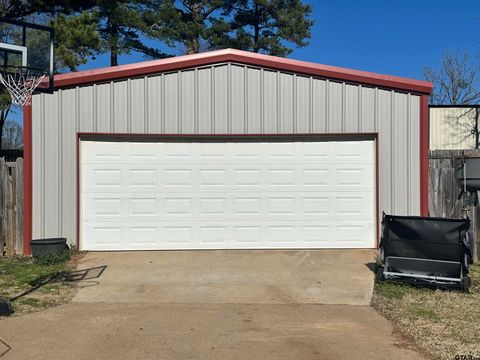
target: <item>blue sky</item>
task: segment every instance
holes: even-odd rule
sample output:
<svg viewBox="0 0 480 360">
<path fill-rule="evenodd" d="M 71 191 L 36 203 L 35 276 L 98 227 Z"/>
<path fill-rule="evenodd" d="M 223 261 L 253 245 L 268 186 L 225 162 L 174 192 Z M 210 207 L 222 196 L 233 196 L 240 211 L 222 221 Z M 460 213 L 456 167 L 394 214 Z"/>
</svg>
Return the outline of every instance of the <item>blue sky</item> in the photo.
<svg viewBox="0 0 480 360">
<path fill-rule="evenodd" d="M 479 63 L 480 56 L 480 0 L 324 0 L 308 1 L 313 7 L 315 24 L 312 30 L 312 39 L 307 47 L 294 50 L 290 58 L 387 74 L 423 79 L 422 71 L 424 66 L 439 66 L 442 54 L 446 50 L 456 50 L 467 51 L 474 62 Z M 79 69 L 89 69 L 108 66 L 108 54 L 99 57 Z M 132 63 L 145 60 L 140 54 L 121 55 L 119 64 Z"/>
<path fill-rule="evenodd" d="M 480 1 L 475 0 L 324 0 L 308 1 L 314 8 L 313 17 L 315 21 L 309 46 L 296 50 L 288 57 L 296 59 L 369 71 L 422 79 L 422 70 L 425 65 L 437 66 L 444 50 L 458 49 L 468 51 L 474 60 L 480 60 Z M 85 69 L 108 66 L 108 56 L 100 56 L 97 60 L 81 67 Z M 144 61 L 140 54 L 122 55 L 120 59 L 121 64 Z"/>
</svg>

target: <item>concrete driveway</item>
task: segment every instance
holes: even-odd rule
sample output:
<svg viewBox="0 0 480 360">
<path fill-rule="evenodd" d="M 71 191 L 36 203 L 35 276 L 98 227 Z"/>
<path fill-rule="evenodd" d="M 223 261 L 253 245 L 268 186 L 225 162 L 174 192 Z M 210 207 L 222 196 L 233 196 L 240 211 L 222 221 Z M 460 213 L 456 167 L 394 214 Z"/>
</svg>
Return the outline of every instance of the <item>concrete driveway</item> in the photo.
<svg viewBox="0 0 480 360">
<path fill-rule="evenodd" d="M 107 265 L 106 269 L 98 279 L 87 279 L 79 283 L 80 288 L 72 303 L 45 311 L 0 321 L 0 337 L 13 348 L 4 359 L 93 359 L 355 359 L 421 359 L 421 355 L 414 351 L 409 343 L 395 335 L 390 324 L 368 306 L 373 288 L 373 277 L 366 265 L 373 260 L 373 251 L 229 251 L 90 253 L 80 263 L 81 269 Z"/>
<path fill-rule="evenodd" d="M 249 251 L 235 250 L 233 251 L 180 251 L 144 252 L 90 253 L 80 265 L 81 268 L 95 267 L 107 264 L 108 268 L 101 277 L 99 285 L 82 289 L 75 298 L 74 302 L 133 302 L 178 303 L 305 304 L 334 304 L 369 305 L 373 289 L 373 276 L 366 264 L 373 261 L 374 253 L 368 250 L 344 251 Z"/>
</svg>

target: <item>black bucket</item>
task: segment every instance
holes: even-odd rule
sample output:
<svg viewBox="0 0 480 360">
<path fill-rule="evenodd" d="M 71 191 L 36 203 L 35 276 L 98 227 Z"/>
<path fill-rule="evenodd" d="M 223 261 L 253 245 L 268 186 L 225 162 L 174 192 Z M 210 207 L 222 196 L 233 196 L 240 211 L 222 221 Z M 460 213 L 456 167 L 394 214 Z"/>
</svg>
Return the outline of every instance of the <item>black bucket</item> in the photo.
<svg viewBox="0 0 480 360">
<path fill-rule="evenodd" d="M 43 256 L 54 255 L 58 255 L 62 253 L 69 248 L 67 244 L 67 238 L 48 238 L 46 239 L 39 239 L 31 240 L 30 243 L 33 258 L 37 258 Z"/>
</svg>

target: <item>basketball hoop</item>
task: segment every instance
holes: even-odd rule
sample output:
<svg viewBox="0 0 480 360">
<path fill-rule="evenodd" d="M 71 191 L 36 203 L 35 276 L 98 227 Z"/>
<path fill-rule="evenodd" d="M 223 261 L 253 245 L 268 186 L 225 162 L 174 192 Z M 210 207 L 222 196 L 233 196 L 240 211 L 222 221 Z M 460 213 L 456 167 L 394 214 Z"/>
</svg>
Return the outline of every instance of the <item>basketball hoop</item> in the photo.
<svg viewBox="0 0 480 360">
<path fill-rule="evenodd" d="M 0 81 L 6 88 L 10 92 L 12 103 L 21 106 L 30 105 L 31 103 L 32 94 L 45 77 L 45 74 L 40 74 L 34 73 L 32 68 L 20 67 L 20 66 L 12 71 L 6 67 L 0 69 Z"/>
</svg>

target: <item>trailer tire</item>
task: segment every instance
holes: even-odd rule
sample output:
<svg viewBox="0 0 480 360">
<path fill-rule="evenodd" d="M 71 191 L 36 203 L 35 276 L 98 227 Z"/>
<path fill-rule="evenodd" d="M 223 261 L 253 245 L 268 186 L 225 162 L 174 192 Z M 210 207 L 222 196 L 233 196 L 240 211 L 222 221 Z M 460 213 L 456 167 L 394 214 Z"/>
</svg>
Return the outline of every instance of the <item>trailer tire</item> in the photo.
<svg viewBox="0 0 480 360">
<path fill-rule="evenodd" d="M 470 283 L 470 277 L 467 275 L 466 275 L 462 278 L 461 283 L 461 288 L 462 292 L 467 293 L 469 293 Z"/>
</svg>

